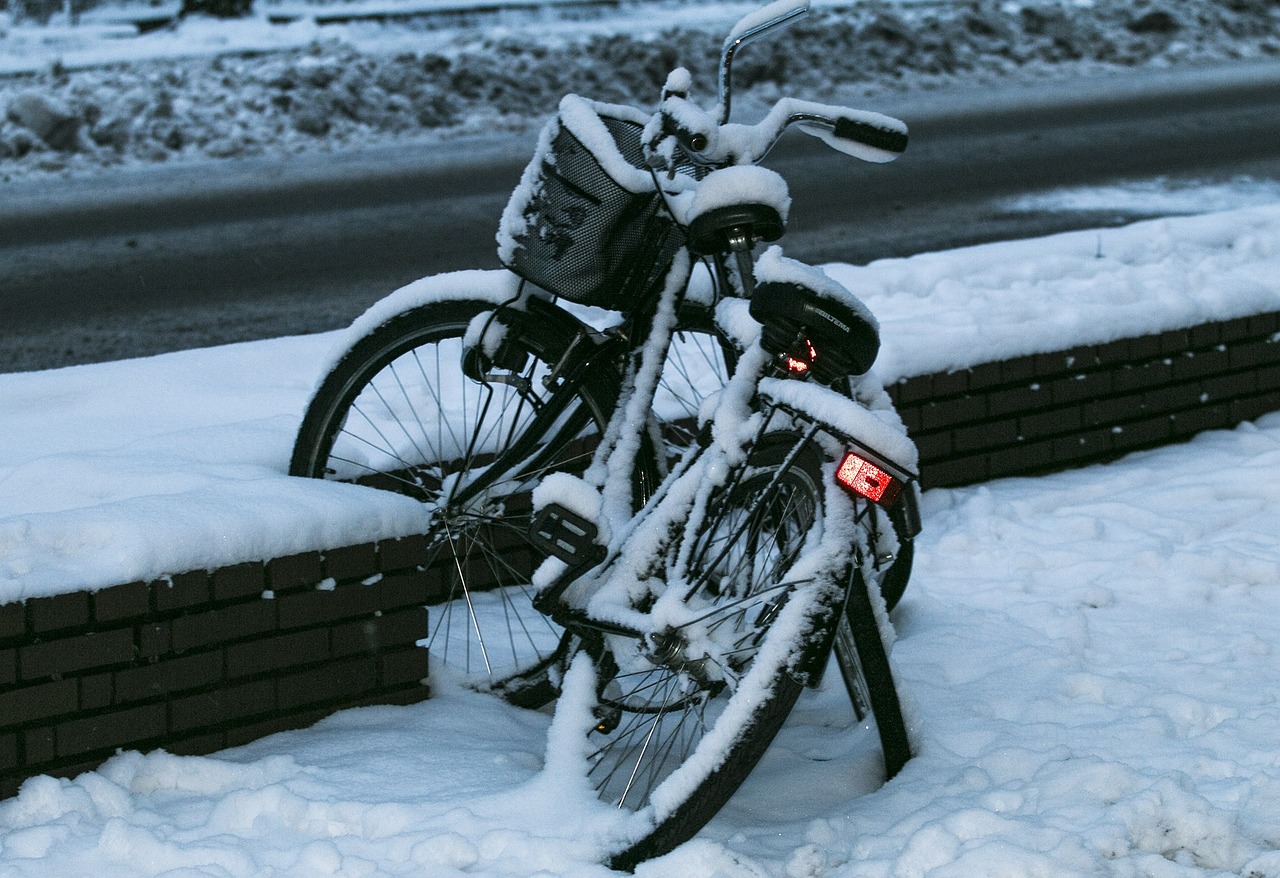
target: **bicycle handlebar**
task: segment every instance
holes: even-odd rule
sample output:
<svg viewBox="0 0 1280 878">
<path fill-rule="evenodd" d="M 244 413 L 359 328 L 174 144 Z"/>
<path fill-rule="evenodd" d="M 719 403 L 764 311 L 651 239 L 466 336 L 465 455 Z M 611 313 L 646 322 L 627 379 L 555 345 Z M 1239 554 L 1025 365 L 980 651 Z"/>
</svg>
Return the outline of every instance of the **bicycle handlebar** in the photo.
<svg viewBox="0 0 1280 878">
<path fill-rule="evenodd" d="M 664 141 L 673 140 L 687 157 L 697 165 L 713 168 L 758 163 L 770 152 L 788 128 L 796 125 L 805 133 L 818 138 L 836 151 L 874 163 L 890 162 L 906 149 L 908 142 L 907 126 L 902 121 L 879 113 L 788 98 L 781 98 L 763 119 L 752 125 L 719 122 L 716 117 L 689 101 L 682 90 L 668 88 L 659 109 L 646 129 L 644 140 L 652 164 L 656 167 L 669 169 L 674 165 L 671 150 L 664 148 Z M 669 79 L 687 82 L 687 76 Z"/>
</svg>

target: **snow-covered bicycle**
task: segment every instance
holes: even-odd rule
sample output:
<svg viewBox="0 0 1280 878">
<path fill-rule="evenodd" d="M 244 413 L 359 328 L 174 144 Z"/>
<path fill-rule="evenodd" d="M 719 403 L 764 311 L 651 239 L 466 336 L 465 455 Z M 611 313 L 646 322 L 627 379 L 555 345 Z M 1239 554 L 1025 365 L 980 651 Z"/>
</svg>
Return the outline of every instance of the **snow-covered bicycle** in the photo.
<svg viewBox="0 0 1280 878">
<path fill-rule="evenodd" d="M 581 720 L 580 733 L 554 736 L 567 764 L 584 747 L 583 769 L 602 799 L 633 813 L 609 856 L 614 867 L 629 867 L 689 839 L 721 807 L 757 763 L 806 685 L 817 684 L 833 651 L 859 718 L 875 729 L 889 778 L 910 758 L 909 743 L 884 645 L 893 636 L 886 615 L 905 589 L 916 532 L 915 451 L 878 380 L 869 372 L 879 347 L 877 323 L 858 298 L 822 273 L 769 248 L 755 259 L 755 245 L 783 235 L 790 203 L 784 180 L 758 164 L 788 128 L 795 127 L 852 156 L 883 163 L 906 149 L 906 125 L 878 114 L 784 98 L 755 125 L 730 123 L 731 63 L 740 46 L 805 14 L 808 0 L 780 0 L 738 22 L 724 43 L 718 103 L 708 112 L 689 100 L 690 76 L 682 68 L 668 76 L 657 113 L 567 96 L 547 128 L 502 218 L 498 253 L 510 270 L 460 272 L 420 280 L 384 299 L 358 320 L 309 405 L 292 455 L 292 474 L 352 481 L 420 499 L 429 555 L 443 585 L 428 622 L 433 674 L 492 691 L 525 708 L 556 704 L 558 729 Z"/>
</svg>

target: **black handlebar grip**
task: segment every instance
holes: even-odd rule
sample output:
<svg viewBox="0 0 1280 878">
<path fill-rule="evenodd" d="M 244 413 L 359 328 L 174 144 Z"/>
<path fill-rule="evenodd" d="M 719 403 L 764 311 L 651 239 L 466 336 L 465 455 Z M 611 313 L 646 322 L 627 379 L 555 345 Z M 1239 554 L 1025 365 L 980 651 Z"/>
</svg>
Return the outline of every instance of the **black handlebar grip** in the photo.
<svg viewBox="0 0 1280 878">
<path fill-rule="evenodd" d="M 892 153 L 901 153 L 906 150 L 908 143 L 908 133 L 889 130 L 864 122 L 846 118 L 837 118 L 833 133 L 838 139 L 849 140 Z"/>
</svg>

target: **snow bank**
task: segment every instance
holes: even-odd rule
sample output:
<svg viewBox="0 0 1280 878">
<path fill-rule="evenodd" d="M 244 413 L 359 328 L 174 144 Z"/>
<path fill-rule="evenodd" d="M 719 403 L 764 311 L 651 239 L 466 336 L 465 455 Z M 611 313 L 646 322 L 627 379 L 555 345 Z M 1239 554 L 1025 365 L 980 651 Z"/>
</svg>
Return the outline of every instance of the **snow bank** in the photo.
<svg viewBox="0 0 1280 878">
<path fill-rule="evenodd" d="M 926 494 L 927 529 L 917 543 L 916 574 L 896 617 L 895 671 L 910 710 L 917 755 L 889 785 L 878 787 L 876 755 L 852 717 L 839 675 L 832 668 L 821 691 L 805 694 L 780 736 L 739 793 L 695 840 L 637 870 L 637 878 L 776 878 L 935 875 L 1171 876 L 1280 875 L 1280 770 L 1274 754 L 1280 651 L 1280 416 L 1085 471 Z M 421 705 L 347 710 L 307 730 L 289 732 L 207 758 L 126 752 L 72 782 L 36 777 L 0 807 L 0 871 L 7 875 L 222 876 L 398 875 L 603 878 L 596 840 L 614 824 L 573 780 L 540 774 L 549 720 L 541 713 L 511 710 L 494 699 L 446 688 Z"/>
<path fill-rule="evenodd" d="M 298 421 L 316 383 L 351 336 L 340 332 L 184 352 L 152 358 L 41 372 L 0 375 L 0 406 L 7 430 L 0 437 L 0 602 L 159 577 L 188 570 L 410 534 L 420 526 L 419 507 L 403 498 L 353 487 L 284 477 Z M 1122 229 L 1069 234 L 877 262 L 864 267 L 831 264 L 825 270 L 864 300 L 880 320 L 883 343 L 876 371 L 884 380 L 967 366 L 1020 354 L 1056 350 L 1275 309 L 1280 303 L 1280 204 L 1219 214 L 1144 222 Z M 360 326 L 379 324 L 393 309 L 439 298 L 464 283 L 499 300 L 508 289 L 501 272 L 465 273 L 409 285 L 372 310 Z"/>
</svg>

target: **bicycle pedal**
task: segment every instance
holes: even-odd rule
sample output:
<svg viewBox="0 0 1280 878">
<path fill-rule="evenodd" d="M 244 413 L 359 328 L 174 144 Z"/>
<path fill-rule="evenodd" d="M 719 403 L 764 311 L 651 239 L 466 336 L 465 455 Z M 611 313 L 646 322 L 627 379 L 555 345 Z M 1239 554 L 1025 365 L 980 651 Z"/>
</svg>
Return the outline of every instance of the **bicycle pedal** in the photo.
<svg viewBox="0 0 1280 878">
<path fill-rule="evenodd" d="M 595 523 L 558 504 L 551 503 L 536 514 L 530 527 L 530 537 L 535 546 L 571 565 L 594 562 L 605 551 L 595 541 L 599 531 Z"/>
</svg>

